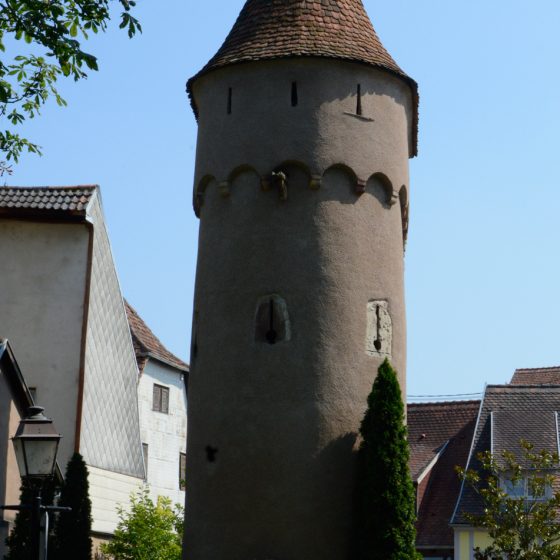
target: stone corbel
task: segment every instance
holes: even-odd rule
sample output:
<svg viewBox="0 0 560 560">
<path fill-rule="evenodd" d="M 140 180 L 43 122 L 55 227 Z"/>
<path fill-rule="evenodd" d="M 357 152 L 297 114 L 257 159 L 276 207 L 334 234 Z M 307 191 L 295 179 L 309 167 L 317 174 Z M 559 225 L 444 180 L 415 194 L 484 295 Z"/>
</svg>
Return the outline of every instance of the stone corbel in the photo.
<svg viewBox="0 0 560 560">
<path fill-rule="evenodd" d="M 275 188 L 278 188 L 281 201 L 286 201 L 288 198 L 287 177 L 285 173 L 281 171 L 273 172 L 271 175 L 272 182 Z"/>
<path fill-rule="evenodd" d="M 321 186 L 322 179 L 322 175 L 313 175 L 310 180 L 309 184 L 309 188 L 313 190 L 319 190 Z"/>
<path fill-rule="evenodd" d="M 357 179 L 356 181 L 356 185 L 355 190 L 356 194 L 361 195 L 365 193 L 366 191 L 366 186 L 367 182 L 366 181 L 361 179 Z"/>
<path fill-rule="evenodd" d="M 224 181 L 219 184 L 219 191 L 222 198 L 226 198 L 230 196 L 231 192 L 230 189 L 230 185 L 229 181 Z"/>
</svg>

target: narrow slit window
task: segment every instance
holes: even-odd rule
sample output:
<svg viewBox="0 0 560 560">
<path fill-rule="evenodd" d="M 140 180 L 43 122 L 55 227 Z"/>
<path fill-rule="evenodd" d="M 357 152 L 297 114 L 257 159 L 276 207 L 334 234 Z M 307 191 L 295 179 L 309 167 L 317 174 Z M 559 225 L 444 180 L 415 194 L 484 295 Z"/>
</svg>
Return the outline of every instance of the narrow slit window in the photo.
<svg viewBox="0 0 560 560">
<path fill-rule="evenodd" d="M 179 487 L 183 492 L 186 488 L 186 453 L 181 452 L 179 455 Z"/>
<path fill-rule="evenodd" d="M 143 457 L 145 469 L 145 480 L 147 480 L 148 476 L 148 471 L 149 451 L 149 445 L 146 443 L 142 443 L 142 447 Z"/>
<path fill-rule="evenodd" d="M 272 295 L 261 298 L 258 304 L 256 316 L 255 341 L 272 345 L 286 341 L 290 339 L 290 327 L 286 303 L 283 299 L 276 295 Z"/>
<path fill-rule="evenodd" d="M 232 102 L 233 92 L 231 87 L 229 88 L 228 89 L 227 109 L 227 113 L 228 115 L 232 113 Z"/>
<path fill-rule="evenodd" d="M 360 116 L 362 115 L 362 101 L 361 88 L 361 84 L 357 84 L 357 97 L 356 114 Z"/>
<path fill-rule="evenodd" d="M 291 91 L 291 103 L 292 107 L 296 107 L 298 104 L 298 89 L 297 82 L 292 82 Z"/>
</svg>

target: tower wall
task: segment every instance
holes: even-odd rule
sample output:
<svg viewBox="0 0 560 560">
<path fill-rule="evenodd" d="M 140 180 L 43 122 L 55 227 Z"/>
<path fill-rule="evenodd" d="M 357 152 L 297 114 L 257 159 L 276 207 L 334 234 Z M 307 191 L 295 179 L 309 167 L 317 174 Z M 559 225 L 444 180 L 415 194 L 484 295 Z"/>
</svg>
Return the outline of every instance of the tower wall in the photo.
<svg viewBox="0 0 560 560">
<path fill-rule="evenodd" d="M 364 65 L 321 59 L 295 59 L 234 65 L 200 77 L 193 86 L 200 114 L 194 201 L 201 220 L 189 393 L 189 412 L 186 559 L 193 560 L 345 560 L 350 558 L 354 461 L 357 433 L 378 366 L 388 356 L 398 371 L 405 392 L 406 343 L 403 274 L 403 236 L 405 231 L 412 104 L 410 90 L 397 78 Z M 278 339 L 271 345 L 265 336 L 268 304 Z M 358 84 L 361 96 L 361 116 L 358 106 Z"/>
</svg>

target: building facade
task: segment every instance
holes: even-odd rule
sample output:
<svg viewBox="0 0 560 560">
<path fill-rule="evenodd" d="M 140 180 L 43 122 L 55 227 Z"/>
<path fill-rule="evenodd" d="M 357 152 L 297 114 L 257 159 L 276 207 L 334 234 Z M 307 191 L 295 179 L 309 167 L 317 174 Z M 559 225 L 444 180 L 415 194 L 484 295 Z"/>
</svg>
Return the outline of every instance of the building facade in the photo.
<svg viewBox="0 0 560 560">
<path fill-rule="evenodd" d="M 9 339 L 30 389 L 63 436 L 59 453 L 59 462 L 63 470 L 74 451 L 81 453 L 88 464 L 94 536 L 104 538 L 113 532 L 118 521 L 116 505 L 128 503 L 130 492 L 143 483 L 144 475 L 137 396 L 138 371 L 126 314 L 103 217 L 99 189 L 95 186 L 74 187 L 0 188 L 0 273 L 2 297 L 0 301 L 0 336 Z"/>
<path fill-rule="evenodd" d="M 350 557 L 354 453 L 358 430 L 377 369 L 386 357 L 393 361 L 405 392 L 406 348 L 403 257 L 407 226 L 409 185 L 408 158 L 416 154 L 417 86 L 398 66 L 380 43 L 360 0 L 320 1 L 287 0 L 280 2 L 249 0 L 220 50 L 199 74 L 187 83 L 199 127 L 193 204 L 200 219 L 199 251 L 195 293 L 189 398 L 188 477 L 185 559 L 190 560 L 264 558 L 340 560 Z"/>
<path fill-rule="evenodd" d="M 186 477 L 187 400 L 186 386 L 189 372 L 188 365 L 171 353 L 154 334 L 131 305 L 125 301 L 126 309 L 139 370 L 138 387 L 138 395 L 140 419 L 140 428 L 147 482 L 154 500 L 159 496 L 169 497 L 174 503 L 183 504 L 185 499 Z"/>
</svg>

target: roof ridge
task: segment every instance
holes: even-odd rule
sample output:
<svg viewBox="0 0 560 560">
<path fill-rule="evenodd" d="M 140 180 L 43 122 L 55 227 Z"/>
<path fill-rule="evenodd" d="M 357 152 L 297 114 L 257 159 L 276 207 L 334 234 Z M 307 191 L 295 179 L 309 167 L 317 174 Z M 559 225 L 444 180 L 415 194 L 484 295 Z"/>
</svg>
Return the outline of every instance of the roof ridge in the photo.
<svg viewBox="0 0 560 560">
<path fill-rule="evenodd" d="M 53 185 L 26 186 L 22 185 L 0 185 L 0 189 L 4 189 L 9 190 L 9 189 L 20 190 L 68 190 L 83 189 L 87 189 L 94 190 L 100 186 L 96 184 L 84 184 L 82 185 L 63 185 L 59 186 Z"/>
<path fill-rule="evenodd" d="M 424 403 L 415 402 L 407 403 L 407 407 L 421 407 L 425 408 L 430 407 L 438 407 L 450 405 L 454 406 L 461 405 L 465 405 L 472 406 L 481 404 L 481 399 L 473 399 L 471 400 L 461 400 L 424 402 Z"/>
<path fill-rule="evenodd" d="M 552 366 L 535 368 L 518 368 L 514 371 L 538 371 L 555 370 L 560 369 L 560 365 L 556 366 Z"/>
</svg>

